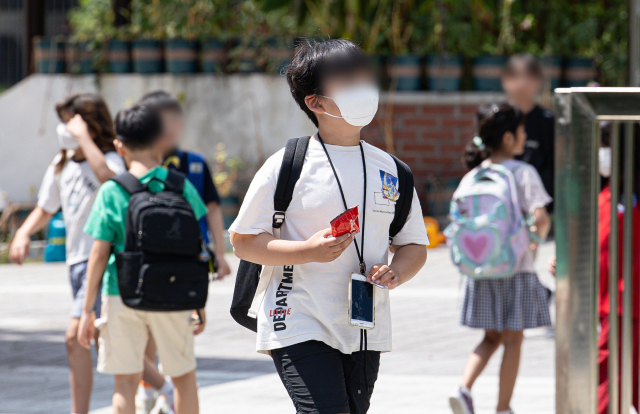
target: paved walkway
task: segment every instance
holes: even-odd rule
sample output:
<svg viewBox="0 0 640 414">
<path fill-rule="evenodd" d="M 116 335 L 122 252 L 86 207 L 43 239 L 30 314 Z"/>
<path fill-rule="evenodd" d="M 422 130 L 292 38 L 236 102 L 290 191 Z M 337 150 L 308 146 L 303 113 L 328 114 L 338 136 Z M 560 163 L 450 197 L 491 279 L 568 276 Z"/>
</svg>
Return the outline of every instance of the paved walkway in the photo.
<svg viewBox="0 0 640 414">
<path fill-rule="evenodd" d="M 373 395 L 371 414 L 411 413 L 449 414 L 447 395 L 456 385 L 467 355 L 481 338 L 482 333 L 458 326 L 459 278 L 448 257 L 448 250 L 439 248 L 430 251 L 427 265 L 412 282 L 392 292 L 393 336 L 394 352 L 383 355 L 380 376 Z M 0 266 L 0 413 L 69 413 L 69 403 L 64 334 L 71 302 L 66 267 L 62 265 L 34 264 L 21 267 L 10 265 Z M 205 333 L 196 339 L 196 349 L 202 413 L 237 413 L 286 414 L 294 411 L 269 358 L 254 352 L 254 334 L 235 324 L 228 312 L 233 286 L 233 278 L 212 284 L 207 308 L 208 324 Z M 554 412 L 554 342 L 541 331 L 530 331 L 525 339 L 521 374 L 516 387 L 513 408 L 519 414 L 550 413 Z M 492 414 L 497 396 L 497 375 L 500 357 L 500 351 L 494 358 L 474 389 L 478 414 Z M 102 414 L 109 413 L 113 377 L 96 374 L 91 413 Z M 543 247 L 538 263 L 541 270 L 553 249 L 553 243 Z"/>
</svg>

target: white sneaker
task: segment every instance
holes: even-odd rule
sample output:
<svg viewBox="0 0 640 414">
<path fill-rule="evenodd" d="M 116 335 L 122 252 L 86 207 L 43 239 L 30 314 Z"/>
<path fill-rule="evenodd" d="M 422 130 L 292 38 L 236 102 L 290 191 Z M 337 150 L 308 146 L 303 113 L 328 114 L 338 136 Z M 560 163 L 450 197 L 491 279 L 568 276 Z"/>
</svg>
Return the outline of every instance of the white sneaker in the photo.
<svg viewBox="0 0 640 414">
<path fill-rule="evenodd" d="M 173 399 L 173 395 L 169 396 L 165 395 L 159 395 L 156 400 L 155 405 L 151 410 L 149 414 L 174 414 Z"/>
<path fill-rule="evenodd" d="M 449 399 L 450 405 L 452 410 L 454 414 L 474 414 L 473 401 L 471 395 L 467 392 L 463 391 L 462 388 L 458 388 L 458 389 Z"/>
<path fill-rule="evenodd" d="M 135 414 L 149 414 L 156 402 L 155 394 L 155 390 L 149 386 L 145 386 L 142 381 L 138 387 L 135 398 Z"/>
</svg>

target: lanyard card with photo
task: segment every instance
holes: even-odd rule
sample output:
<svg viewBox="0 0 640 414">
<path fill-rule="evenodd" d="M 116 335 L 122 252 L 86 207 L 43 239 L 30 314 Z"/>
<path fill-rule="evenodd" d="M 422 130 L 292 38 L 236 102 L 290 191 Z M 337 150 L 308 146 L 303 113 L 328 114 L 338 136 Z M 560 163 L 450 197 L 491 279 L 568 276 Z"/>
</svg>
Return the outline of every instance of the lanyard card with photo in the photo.
<svg viewBox="0 0 640 414">
<path fill-rule="evenodd" d="M 360 273 L 351 273 L 349 279 L 349 322 L 350 326 L 362 329 L 373 329 L 375 324 L 374 286 L 381 288 L 387 287 L 377 284 L 373 284 L 367 281 L 366 273 L 367 269 L 364 259 L 364 240 L 366 218 L 367 184 L 367 173 L 365 156 L 363 147 L 360 141 L 359 146 L 362 160 L 364 181 L 363 186 L 363 202 L 362 221 L 359 226 L 361 234 L 361 244 L 359 247 L 354 235 L 354 245 L 358 257 L 360 269 Z M 344 215 L 355 212 L 355 217 L 357 220 L 357 206 L 349 209 L 347 205 L 346 200 L 339 178 L 328 151 L 319 133 L 318 132 L 317 137 L 322 146 L 333 172 L 340 191 L 341 197 L 346 211 L 341 216 L 337 217 L 334 221 Z"/>
</svg>

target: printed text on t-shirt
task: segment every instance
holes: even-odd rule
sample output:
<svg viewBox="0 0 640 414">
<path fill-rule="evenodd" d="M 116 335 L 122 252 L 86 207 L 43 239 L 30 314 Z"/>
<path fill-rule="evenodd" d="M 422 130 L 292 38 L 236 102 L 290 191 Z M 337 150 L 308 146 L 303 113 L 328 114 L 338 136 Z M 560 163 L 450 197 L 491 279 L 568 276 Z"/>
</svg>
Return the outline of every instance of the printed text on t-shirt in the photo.
<svg viewBox="0 0 640 414">
<path fill-rule="evenodd" d="M 293 265 L 288 265 L 283 267 L 283 277 L 276 291 L 276 302 L 277 308 L 270 311 L 270 317 L 273 316 L 274 327 L 274 331 L 281 331 L 286 329 L 286 316 L 291 314 L 291 310 L 287 304 L 287 297 L 293 286 Z"/>
</svg>

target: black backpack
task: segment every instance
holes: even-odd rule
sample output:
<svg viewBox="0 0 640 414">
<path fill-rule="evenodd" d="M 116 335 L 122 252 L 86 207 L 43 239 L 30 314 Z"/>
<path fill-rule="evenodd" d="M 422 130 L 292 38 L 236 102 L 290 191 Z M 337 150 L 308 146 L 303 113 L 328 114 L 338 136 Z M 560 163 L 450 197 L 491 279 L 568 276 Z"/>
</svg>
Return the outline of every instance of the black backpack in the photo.
<svg viewBox="0 0 640 414">
<path fill-rule="evenodd" d="M 275 211 L 272 224 L 274 228 L 280 228 L 285 221 L 285 213 L 292 199 L 294 187 L 300 176 L 310 137 L 289 139 L 286 145 L 274 197 L 274 207 Z M 248 315 L 250 309 L 257 290 L 262 269 L 261 265 L 241 260 L 238 269 L 230 312 L 234 320 L 239 324 L 257 333 L 257 319 Z M 396 203 L 395 214 L 389 229 L 389 244 L 391 244 L 394 236 L 402 229 L 408 217 L 412 202 L 414 183 L 413 175 L 407 164 L 390 154 L 397 165 L 400 196 Z"/>
<path fill-rule="evenodd" d="M 199 309 L 205 306 L 208 293 L 209 273 L 211 257 L 205 254 L 201 231 L 191 206 L 182 195 L 186 178 L 183 174 L 169 170 L 163 192 L 153 193 L 134 176 L 126 172 L 110 179 L 123 187 L 131 195 L 127 212 L 124 251 L 115 254 L 119 289 L 124 304 L 137 310 L 154 311 L 174 311 Z"/>
</svg>

